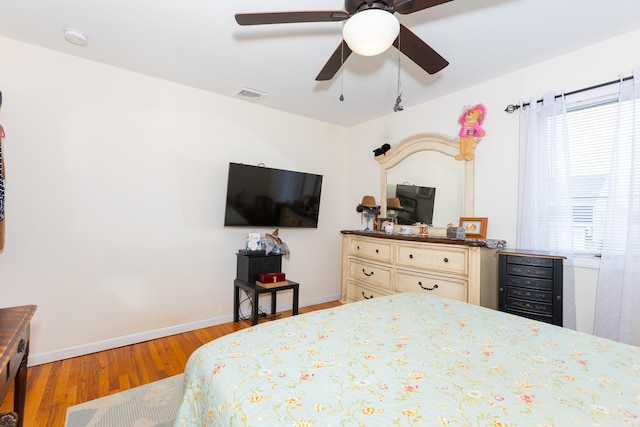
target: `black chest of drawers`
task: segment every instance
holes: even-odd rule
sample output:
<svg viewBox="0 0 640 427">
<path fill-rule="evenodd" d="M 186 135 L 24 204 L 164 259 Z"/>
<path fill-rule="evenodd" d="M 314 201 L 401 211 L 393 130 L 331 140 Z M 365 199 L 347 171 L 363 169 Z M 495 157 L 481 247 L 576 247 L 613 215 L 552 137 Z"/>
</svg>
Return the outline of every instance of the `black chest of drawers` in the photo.
<svg viewBox="0 0 640 427">
<path fill-rule="evenodd" d="M 245 254 L 237 253 L 237 274 L 236 278 L 244 282 L 255 285 L 259 273 L 277 273 L 282 271 L 282 254 Z"/>
<path fill-rule="evenodd" d="M 563 285 L 563 261 L 564 257 L 542 252 L 526 251 L 504 251 L 499 253 L 499 310 L 560 326 L 563 326 L 562 313 Z"/>
</svg>

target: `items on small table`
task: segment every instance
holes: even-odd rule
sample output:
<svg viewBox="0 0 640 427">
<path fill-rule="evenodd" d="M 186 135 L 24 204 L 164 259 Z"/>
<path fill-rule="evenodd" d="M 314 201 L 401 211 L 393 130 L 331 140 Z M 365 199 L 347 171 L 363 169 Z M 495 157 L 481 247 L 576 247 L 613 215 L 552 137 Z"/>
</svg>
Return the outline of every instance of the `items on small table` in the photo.
<svg viewBox="0 0 640 427">
<path fill-rule="evenodd" d="M 298 315 L 299 284 L 289 280 L 285 280 L 285 275 L 282 271 L 282 253 L 266 253 L 262 251 L 252 251 L 240 250 L 237 255 L 237 274 L 234 283 L 234 322 L 239 321 L 240 289 L 245 291 L 252 303 L 252 312 L 251 317 L 252 325 L 257 325 L 259 318 L 259 307 L 258 300 L 260 294 L 271 293 L 271 314 L 276 314 L 276 292 L 293 289 L 293 315 Z"/>
<path fill-rule="evenodd" d="M 287 284 L 287 281 L 285 279 L 285 273 L 258 273 L 258 279 L 255 284 L 263 288 L 273 288 L 281 286 Z"/>
</svg>

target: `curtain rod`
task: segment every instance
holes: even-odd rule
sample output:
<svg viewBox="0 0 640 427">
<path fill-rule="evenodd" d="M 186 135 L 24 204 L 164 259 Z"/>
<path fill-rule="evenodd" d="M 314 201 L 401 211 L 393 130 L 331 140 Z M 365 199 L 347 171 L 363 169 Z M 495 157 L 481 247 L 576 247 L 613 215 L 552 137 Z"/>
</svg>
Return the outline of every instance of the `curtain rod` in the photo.
<svg viewBox="0 0 640 427">
<path fill-rule="evenodd" d="M 621 79 L 614 80 L 603 83 L 580 89 L 575 90 L 564 94 L 566 96 L 575 94 L 599 88 L 608 86 L 614 84 L 620 83 L 621 81 L 625 81 L 633 79 L 633 76 L 629 76 Z M 514 112 L 521 107 L 525 108 L 531 104 L 527 102 L 522 104 L 510 104 L 506 107 L 504 111 L 510 114 Z M 535 103 L 539 103 L 543 101 L 543 99 L 538 99 Z M 553 98 L 558 99 L 563 95 L 557 95 Z"/>
</svg>

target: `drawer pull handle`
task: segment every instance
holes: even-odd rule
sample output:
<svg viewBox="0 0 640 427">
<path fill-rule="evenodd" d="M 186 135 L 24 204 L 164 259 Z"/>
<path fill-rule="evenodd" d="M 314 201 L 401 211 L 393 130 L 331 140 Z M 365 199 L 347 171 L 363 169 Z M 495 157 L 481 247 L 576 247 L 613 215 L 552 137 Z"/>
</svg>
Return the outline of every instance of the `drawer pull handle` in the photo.
<svg viewBox="0 0 640 427">
<path fill-rule="evenodd" d="M 360 250 L 360 246 L 358 244 L 357 249 Z"/>
<path fill-rule="evenodd" d="M 418 284 L 422 289 L 430 291 L 437 289 L 439 287 L 438 284 L 436 284 L 431 288 L 430 288 L 423 286 L 421 281 L 419 281 Z"/>
<path fill-rule="evenodd" d="M 377 249 L 374 251 L 377 253 L 379 253 L 379 250 Z"/>
<path fill-rule="evenodd" d="M 372 295 L 368 297 L 365 294 L 363 290 L 362 293 L 363 298 L 368 299 L 372 299 L 373 297 L 373 295 Z"/>
<path fill-rule="evenodd" d="M 449 259 L 445 257 L 443 260 L 446 264 L 447 263 L 449 262 Z"/>
<path fill-rule="evenodd" d="M 18 350 L 17 348 L 18 353 L 23 353 L 25 350 L 26 343 L 24 339 L 21 339 L 18 345 Z"/>
<path fill-rule="evenodd" d="M 364 268 L 363 267 L 362 271 L 365 275 L 366 276 L 370 277 L 371 276 L 375 273 L 373 271 L 369 274 L 366 272 Z"/>
<path fill-rule="evenodd" d="M 411 259 L 413 259 L 413 254 L 410 254 L 409 257 Z"/>
</svg>

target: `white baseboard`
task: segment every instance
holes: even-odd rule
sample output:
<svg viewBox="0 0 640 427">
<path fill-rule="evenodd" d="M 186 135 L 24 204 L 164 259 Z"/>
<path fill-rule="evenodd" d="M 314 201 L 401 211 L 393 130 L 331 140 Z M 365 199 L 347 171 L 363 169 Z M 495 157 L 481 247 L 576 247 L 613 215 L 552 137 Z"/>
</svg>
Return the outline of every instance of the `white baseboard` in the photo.
<svg viewBox="0 0 640 427">
<path fill-rule="evenodd" d="M 30 354 L 28 360 L 28 366 L 34 366 L 111 349 L 125 346 L 160 338 L 230 322 L 234 319 L 232 315 L 225 315 L 158 329 L 146 331 L 105 340 L 57 350 L 49 352 Z M 302 307 L 334 301 L 340 299 L 340 295 L 335 295 L 306 301 L 299 306 Z M 278 312 L 292 309 L 292 304 L 282 305 L 277 307 Z"/>
</svg>

